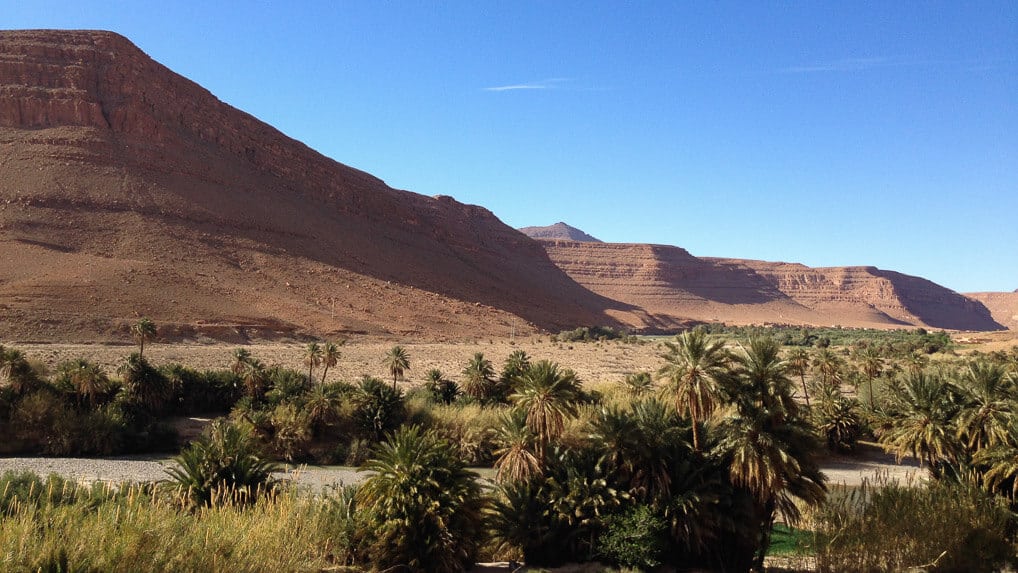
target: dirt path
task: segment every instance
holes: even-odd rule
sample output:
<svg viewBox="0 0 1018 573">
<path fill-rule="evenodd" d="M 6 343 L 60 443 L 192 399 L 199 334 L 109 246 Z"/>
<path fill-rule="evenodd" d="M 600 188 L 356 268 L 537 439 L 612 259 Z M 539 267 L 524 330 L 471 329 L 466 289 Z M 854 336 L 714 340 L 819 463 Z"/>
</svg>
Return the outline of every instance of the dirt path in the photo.
<svg viewBox="0 0 1018 573">
<path fill-rule="evenodd" d="M 100 459 L 27 457 L 23 458 L 0 458 L 0 474 L 9 471 L 30 471 L 43 476 L 53 473 L 82 482 L 119 482 L 126 481 L 145 482 L 169 479 L 166 469 L 174 464 L 170 458 L 141 457 Z M 902 464 L 895 463 L 893 456 L 882 452 L 878 447 L 863 445 L 864 450 L 859 457 L 835 457 L 822 462 L 821 467 L 831 485 L 859 486 L 863 480 L 883 476 L 906 484 L 919 482 L 924 473 L 913 460 L 904 460 Z M 291 480 L 299 486 L 308 487 L 316 491 L 328 486 L 358 483 L 366 476 L 354 468 L 339 466 L 286 466 L 286 471 L 275 474 L 278 479 Z M 483 477 L 490 477 L 491 471 L 483 468 L 479 470 Z"/>
</svg>

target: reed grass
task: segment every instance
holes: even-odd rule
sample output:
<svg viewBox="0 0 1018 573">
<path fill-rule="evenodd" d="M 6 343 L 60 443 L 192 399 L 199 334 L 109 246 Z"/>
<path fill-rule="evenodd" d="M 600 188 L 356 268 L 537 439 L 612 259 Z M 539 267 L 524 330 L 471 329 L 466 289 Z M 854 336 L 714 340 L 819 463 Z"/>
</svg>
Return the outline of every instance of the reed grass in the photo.
<svg viewBox="0 0 1018 573">
<path fill-rule="evenodd" d="M 289 491 L 275 496 L 264 496 L 252 504 L 215 503 L 206 507 L 189 508 L 184 492 L 169 485 L 116 484 L 82 487 L 66 482 L 35 480 L 25 496 L 9 474 L 0 479 L 5 511 L 0 523 L 0 571 L 104 571 L 117 572 L 196 571 L 317 571 L 338 566 L 348 552 L 333 505 L 327 498 Z M 36 488 L 53 488 L 41 495 Z M 216 497 L 230 500 L 229 494 Z"/>
</svg>

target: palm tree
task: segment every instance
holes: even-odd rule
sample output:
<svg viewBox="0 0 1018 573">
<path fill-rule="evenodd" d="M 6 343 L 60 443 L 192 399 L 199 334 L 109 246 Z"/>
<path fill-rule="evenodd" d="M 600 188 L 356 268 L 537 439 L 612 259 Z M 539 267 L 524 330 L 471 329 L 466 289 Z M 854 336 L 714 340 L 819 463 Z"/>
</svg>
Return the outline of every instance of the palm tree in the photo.
<svg viewBox="0 0 1018 573">
<path fill-rule="evenodd" d="M 712 340 L 705 330 L 698 328 L 678 336 L 675 343 L 665 342 L 668 351 L 660 356 L 667 362 L 658 371 L 658 377 L 668 382 L 668 391 L 672 394 L 677 411 L 681 414 L 688 414 L 692 422 L 694 451 L 701 452 L 701 440 L 699 424 L 709 419 L 715 411 L 722 392 L 722 386 L 729 373 L 728 367 L 731 363 L 731 355 L 724 347 L 723 341 Z"/>
<path fill-rule="evenodd" d="M 653 389 L 653 379 L 651 373 L 647 372 L 635 372 L 626 375 L 622 383 L 623 388 L 630 399 L 636 399 L 644 397 L 650 394 Z"/>
<path fill-rule="evenodd" d="M 258 399 L 261 397 L 266 385 L 268 374 L 264 365 L 260 360 L 252 358 L 248 358 L 239 374 L 244 385 L 246 391 L 249 396 L 254 399 Z"/>
<path fill-rule="evenodd" d="M 88 400 L 90 407 L 94 408 L 96 397 L 107 390 L 110 382 L 108 377 L 99 365 L 83 359 L 76 359 L 68 367 L 68 378 L 78 395 L 80 405 L 80 398 L 85 396 Z"/>
<path fill-rule="evenodd" d="M 912 352 L 906 359 L 907 368 L 911 373 L 916 374 L 922 372 L 929 363 L 929 358 L 921 352 L 917 350 Z"/>
<path fill-rule="evenodd" d="M 961 408 L 957 416 L 957 438 L 964 440 L 969 449 L 974 452 L 1006 441 L 1012 428 L 1018 427 L 1018 402 L 1001 365 L 977 362 L 970 365 L 955 385 L 961 402 Z"/>
<path fill-rule="evenodd" d="M 371 473 L 356 492 L 356 504 L 366 512 L 370 536 L 366 554 L 376 569 L 390 568 L 415 572 L 460 572 L 472 565 L 477 549 L 478 532 L 481 526 L 482 495 L 476 474 L 468 470 L 458 455 L 455 447 L 432 431 L 423 431 L 415 426 L 404 426 L 393 433 L 379 446 L 374 455 L 360 470 Z"/>
<path fill-rule="evenodd" d="M 893 387 L 891 398 L 891 426 L 880 437 L 881 441 L 891 446 L 899 459 L 907 454 L 914 455 L 924 464 L 936 471 L 944 464 L 955 462 L 960 452 L 960 444 L 957 439 L 957 430 L 953 423 L 958 406 L 952 387 L 937 375 L 916 372 L 911 374 L 899 385 Z"/>
<path fill-rule="evenodd" d="M 987 488 L 993 491 L 999 491 L 1008 496 L 1013 500 L 1018 499 L 1018 428 L 1012 428 L 1008 440 L 977 451 L 973 457 L 973 464 L 985 470 L 982 477 Z"/>
<path fill-rule="evenodd" d="M 309 384 L 313 383 L 313 368 L 318 366 L 322 363 L 323 353 L 322 347 L 316 342 L 311 342 L 305 347 L 304 364 L 308 366 L 309 370 L 308 379 Z"/>
<path fill-rule="evenodd" d="M 813 358 L 812 363 L 812 367 L 820 377 L 822 384 L 830 386 L 840 385 L 842 380 L 842 370 L 844 366 L 844 361 L 827 347 L 823 347 L 818 349 Z"/>
<path fill-rule="evenodd" d="M 252 357 L 250 351 L 245 348 L 238 348 L 233 351 L 232 355 L 234 360 L 231 366 L 231 371 L 238 376 L 242 374 Z"/>
<path fill-rule="evenodd" d="M 477 352 L 468 362 L 462 373 L 463 379 L 463 386 L 465 393 L 480 400 L 486 400 L 491 397 L 494 381 L 494 377 L 495 373 L 491 362 L 484 357 L 483 353 Z"/>
<path fill-rule="evenodd" d="M 541 464 L 534 452 L 535 440 L 526 423 L 526 415 L 522 410 L 514 409 L 502 413 L 500 426 L 496 427 L 495 442 L 498 447 L 494 453 L 496 460 L 494 466 L 496 470 L 496 480 L 500 483 L 511 482 L 528 481 L 541 473 Z"/>
<path fill-rule="evenodd" d="M 25 394 L 42 383 L 22 351 L 14 349 L 6 349 L 0 346 L 0 387 L 7 387 L 16 395 Z"/>
<path fill-rule="evenodd" d="M 742 347 L 742 354 L 737 361 L 737 374 L 742 383 L 742 389 L 759 401 L 761 405 L 779 424 L 788 418 L 793 418 L 799 416 L 799 408 L 793 397 L 792 382 L 787 376 L 788 364 L 780 358 L 780 345 L 771 337 L 755 337 L 750 340 L 749 347 Z"/>
<path fill-rule="evenodd" d="M 687 428 L 684 421 L 675 410 L 655 398 L 635 402 L 629 410 L 616 407 L 603 407 L 591 422 L 591 438 L 603 451 L 601 462 L 614 474 L 619 482 L 637 502 L 664 506 L 672 499 L 672 470 L 676 463 L 688 457 L 691 447 L 686 437 Z"/>
<path fill-rule="evenodd" d="M 304 409 L 307 414 L 309 423 L 312 428 L 318 429 L 332 422 L 336 414 L 341 401 L 335 387 L 322 384 L 314 386 L 306 395 L 306 400 L 304 404 Z"/>
<path fill-rule="evenodd" d="M 576 400 L 579 392 L 579 383 L 573 371 L 566 369 L 561 371 L 558 365 L 545 359 L 534 364 L 519 378 L 517 391 L 510 398 L 514 404 L 526 414 L 526 425 L 536 438 L 535 453 L 539 463 L 544 464 L 546 447 L 552 438 L 560 434 L 564 427 L 566 418 L 576 416 L 577 412 Z"/>
<path fill-rule="evenodd" d="M 880 375 L 883 368 L 883 358 L 878 348 L 874 345 L 870 344 L 859 351 L 857 355 L 861 363 L 862 369 L 867 378 L 868 386 L 870 408 L 872 411 L 875 407 L 875 399 L 873 385 L 873 380 Z"/>
<path fill-rule="evenodd" d="M 217 419 L 211 425 L 207 434 L 187 447 L 175 458 L 176 466 L 165 469 L 174 481 L 184 489 L 194 503 L 210 505 L 217 500 L 254 502 L 257 498 L 256 494 L 270 491 L 274 486 L 273 473 L 279 470 L 276 464 L 262 458 L 259 454 L 256 443 L 250 433 L 232 424 Z"/>
<path fill-rule="evenodd" d="M 789 372 L 800 377 L 802 387 L 807 408 L 810 406 L 810 400 L 805 378 L 806 373 L 809 371 L 810 363 L 810 356 L 808 351 L 804 348 L 799 347 L 792 351 L 787 359 Z"/>
<path fill-rule="evenodd" d="M 451 404 L 461 393 L 459 387 L 454 381 L 447 379 L 439 369 L 433 368 L 428 371 L 425 376 L 425 387 L 429 392 L 435 401 L 440 401 L 447 405 Z"/>
<path fill-rule="evenodd" d="M 325 343 L 322 354 L 322 362 L 324 369 L 322 376 L 322 383 L 325 384 L 327 373 L 329 368 L 336 365 L 341 356 L 339 347 L 346 343 L 342 339 L 339 343 L 327 342 Z"/>
<path fill-rule="evenodd" d="M 131 327 L 132 336 L 139 342 L 139 356 L 143 356 L 145 342 L 154 339 L 157 333 L 157 329 L 155 323 L 145 316 Z"/>
<path fill-rule="evenodd" d="M 809 425 L 801 419 L 792 395 L 792 384 L 785 374 L 785 363 L 779 359 L 779 345 L 771 338 L 754 338 L 743 351 L 736 374 L 738 382 L 731 413 L 718 428 L 719 439 L 715 447 L 716 455 L 729 461 L 729 476 L 733 484 L 746 489 L 755 500 L 760 527 L 756 566 L 761 570 L 776 512 L 792 521 L 798 520 L 800 514 L 795 498 L 814 506 L 824 500 L 826 492 L 825 479 L 816 460 L 819 446 Z"/>
<path fill-rule="evenodd" d="M 397 381 L 403 379 L 406 370 L 410 369 L 409 360 L 409 355 L 405 348 L 397 344 L 389 350 L 385 356 L 384 363 L 393 379 L 393 388 L 395 391 Z"/>
<path fill-rule="evenodd" d="M 521 349 L 516 349 L 508 356 L 503 364 L 502 370 L 499 377 L 500 392 L 503 399 L 511 392 L 516 379 L 528 370 L 531 365 L 531 361 L 526 352 Z"/>
<path fill-rule="evenodd" d="M 170 380 L 160 372 L 154 368 L 138 353 L 132 353 L 118 369 L 118 373 L 122 376 L 124 389 L 152 411 L 159 411 L 171 398 L 174 390 Z"/>
</svg>

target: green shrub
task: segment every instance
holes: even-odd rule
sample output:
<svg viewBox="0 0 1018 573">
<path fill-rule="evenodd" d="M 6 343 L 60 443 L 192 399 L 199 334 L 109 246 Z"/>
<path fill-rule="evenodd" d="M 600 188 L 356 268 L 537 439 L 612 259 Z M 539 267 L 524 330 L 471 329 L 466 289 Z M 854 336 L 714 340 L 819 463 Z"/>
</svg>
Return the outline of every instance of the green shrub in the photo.
<svg viewBox="0 0 1018 573">
<path fill-rule="evenodd" d="M 598 553 L 614 564 L 646 570 L 661 565 L 661 557 L 666 544 L 665 539 L 667 529 L 665 521 L 645 505 L 639 505 L 622 514 L 611 516 L 605 520 L 604 529 L 598 541 Z"/>
</svg>

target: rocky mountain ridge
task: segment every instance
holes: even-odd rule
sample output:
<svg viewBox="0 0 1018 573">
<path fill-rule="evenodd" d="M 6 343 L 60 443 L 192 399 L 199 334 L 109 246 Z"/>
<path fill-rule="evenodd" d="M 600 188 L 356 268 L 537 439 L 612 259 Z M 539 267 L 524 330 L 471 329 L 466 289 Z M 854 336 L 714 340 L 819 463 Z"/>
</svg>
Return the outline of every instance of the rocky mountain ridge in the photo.
<svg viewBox="0 0 1018 573">
<path fill-rule="evenodd" d="M 462 337 L 516 331 L 611 322 L 604 309 L 623 306 L 584 290 L 550 262 L 539 244 L 505 225 L 484 208 L 392 189 L 375 177 L 326 158 L 251 116 L 222 103 L 206 90 L 157 63 L 123 37 L 106 31 L 0 31 L 0 256 L 11 263 L 0 269 L 1 338 L 84 339 L 121 336 L 124 326 L 143 314 L 180 331 L 196 330 L 219 337 L 254 331 L 267 336 L 305 332 Z"/>
</svg>

